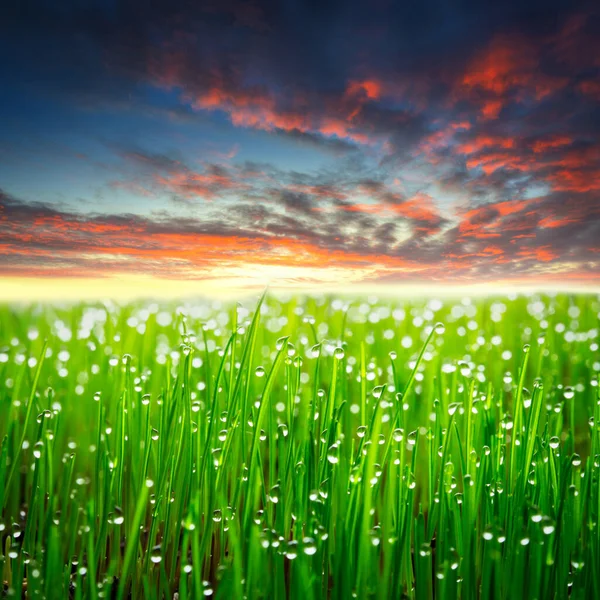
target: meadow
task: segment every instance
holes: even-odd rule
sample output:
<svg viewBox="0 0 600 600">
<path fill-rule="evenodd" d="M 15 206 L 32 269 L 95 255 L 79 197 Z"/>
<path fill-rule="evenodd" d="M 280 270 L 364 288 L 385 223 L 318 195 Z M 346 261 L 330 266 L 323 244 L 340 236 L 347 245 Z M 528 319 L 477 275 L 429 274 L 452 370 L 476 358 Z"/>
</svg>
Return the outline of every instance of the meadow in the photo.
<svg viewBox="0 0 600 600">
<path fill-rule="evenodd" d="M 600 408 L 599 295 L 535 294 L 473 298 L 407 299 L 331 296 L 267 296 L 237 303 L 212 300 L 169 304 L 151 302 L 0 306 L 0 571 L 6 597 L 51 598 L 239 599 L 458 598 L 600 598 Z"/>
</svg>

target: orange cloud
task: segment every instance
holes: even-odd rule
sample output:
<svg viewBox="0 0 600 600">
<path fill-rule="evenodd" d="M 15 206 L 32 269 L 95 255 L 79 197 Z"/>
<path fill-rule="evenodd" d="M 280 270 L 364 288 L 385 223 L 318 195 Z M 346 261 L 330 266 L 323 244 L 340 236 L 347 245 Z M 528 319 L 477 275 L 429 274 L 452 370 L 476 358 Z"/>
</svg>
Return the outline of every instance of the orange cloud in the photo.
<svg viewBox="0 0 600 600">
<path fill-rule="evenodd" d="M 480 114 L 484 120 L 496 119 L 507 104 L 513 100 L 520 101 L 528 97 L 539 100 L 565 87 L 568 82 L 567 78 L 544 74 L 539 67 L 541 46 L 518 36 L 501 35 L 495 37 L 487 48 L 472 60 L 457 84 L 455 94 L 458 99 L 466 97 L 479 104 Z"/>
<path fill-rule="evenodd" d="M 480 135 L 469 141 L 458 145 L 456 148 L 458 152 L 465 154 L 473 154 L 487 148 L 502 148 L 506 149 L 513 148 L 515 144 L 514 139 L 510 138 L 505 138 L 497 136 L 484 135 Z"/>
<path fill-rule="evenodd" d="M 541 201 L 538 197 L 524 200 L 511 200 L 488 204 L 466 211 L 463 215 L 458 227 L 458 230 L 462 238 L 471 237 L 482 239 L 494 237 L 501 237 L 499 231 L 518 231 L 521 226 L 517 223 L 507 223 L 502 220 L 508 216 L 523 212 L 528 208 Z"/>
<path fill-rule="evenodd" d="M 519 256 L 528 259 L 533 259 L 537 261 L 544 262 L 548 262 L 554 260 L 559 256 L 551 248 L 548 244 L 544 246 L 529 248 L 524 248 L 520 250 L 517 254 Z"/>
<path fill-rule="evenodd" d="M 546 139 L 535 141 L 532 145 L 532 149 L 535 153 L 539 153 L 554 149 L 563 147 L 572 144 L 573 140 L 568 136 L 553 136 Z"/>
<path fill-rule="evenodd" d="M 178 172 L 170 173 L 165 175 L 155 174 L 154 179 L 158 184 L 179 195 L 185 198 L 190 198 L 199 197 L 210 200 L 225 191 L 248 189 L 248 185 L 241 181 L 234 179 L 229 174 L 214 172 L 201 173 L 185 170 Z"/>
<path fill-rule="evenodd" d="M 369 100 L 377 100 L 381 98 L 382 94 L 382 83 L 376 80 L 364 80 L 362 81 L 350 81 L 347 86 L 346 91 L 346 95 L 353 96 L 364 94 Z"/>
<path fill-rule="evenodd" d="M 438 231 L 443 220 L 431 196 L 423 193 L 419 193 L 414 196 L 404 201 L 399 194 L 394 194 L 391 196 L 397 199 L 397 203 L 379 201 L 374 203 L 362 203 L 342 204 L 337 208 L 349 212 L 357 212 L 370 214 L 393 215 L 397 215 L 403 217 L 411 222 L 412 228 L 416 231 L 420 231 L 428 234 L 432 234 Z M 368 193 L 368 189 L 364 191 Z"/>
</svg>

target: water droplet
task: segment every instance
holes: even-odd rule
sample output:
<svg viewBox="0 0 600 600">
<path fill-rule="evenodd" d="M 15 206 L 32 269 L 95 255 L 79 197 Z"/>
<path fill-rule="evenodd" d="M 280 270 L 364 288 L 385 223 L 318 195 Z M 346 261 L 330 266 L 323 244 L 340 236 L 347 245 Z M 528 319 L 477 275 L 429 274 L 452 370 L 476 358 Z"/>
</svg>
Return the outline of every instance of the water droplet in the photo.
<svg viewBox="0 0 600 600">
<path fill-rule="evenodd" d="M 303 540 L 303 552 L 307 555 L 314 555 L 317 551 L 317 547 L 314 539 L 310 537 L 304 537 Z"/>
<path fill-rule="evenodd" d="M 438 322 L 434 327 L 435 333 L 439 335 L 443 335 L 444 334 L 446 329 L 444 324 L 440 322 Z"/>
<path fill-rule="evenodd" d="M 159 431 L 152 427 L 151 438 L 153 441 L 157 441 L 159 438 Z"/>
<path fill-rule="evenodd" d="M 279 503 L 279 495 L 280 489 L 279 484 L 274 484 L 276 485 L 272 486 L 270 491 L 269 492 L 268 497 L 269 501 L 275 504 Z"/>
<path fill-rule="evenodd" d="M 113 524 L 118 526 L 123 524 L 124 520 L 124 518 L 121 507 L 115 506 L 112 521 Z"/>
<path fill-rule="evenodd" d="M 39 441 L 34 445 L 34 447 L 33 454 L 36 459 L 40 459 L 42 453 L 43 447 L 43 442 Z"/>
<path fill-rule="evenodd" d="M 222 521 L 222 511 L 219 509 L 217 509 L 213 511 L 213 521 L 217 523 Z"/>
<path fill-rule="evenodd" d="M 47 419 L 52 417 L 52 412 L 49 410 L 45 410 L 37 416 L 37 424 L 41 424 L 44 419 Z"/>
<path fill-rule="evenodd" d="M 290 540 L 287 544 L 285 555 L 289 560 L 294 560 L 298 555 L 298 547 L 297 549 L 298 542 L 295 540 Z"/>
<path fill-rule="evenodd" d="M 555 525 L 553 521 L 548 517 L 544 517 L 543 521 L 542 530 L 545 535 L 551 535 L 555 530 Z"/>
<path fill-rule="evenodd" d="M 402 441 L 404 436 L 404 432 L 402 428 L 398 428 L 393 431 L 393 438 L 395 442 L 400 442 Z"/>
<path fill-rule="evenodd" d="M 345 353 L 342 347 L 336 347 L 334 351 L 334 358 L 338 360 L 341 360 L 345 357 Z"/>
<path fill-rule="evenodd" d="M 372 391 L 372 396 L 373 394 L 374 398 L 378 399 L 381 397 L 383 390 L 383 386 L 376 386 Z"/>
<path fill-rule="evenodd" d="M 528 344 L 524 344 L 523 349 L 523 353 L 526 354 L 530 351 L 530 345 Z"/>
<path fill-rule="evenodd" d="M 265 371 L 264 367 L 260 366 L 257 366 L 255 370 L 255 375 L 258 377 L 262 377 L 265 375 Z"/>
<path fill-rule="evenodd" d="M 337 464 L 339 461 L 339 453 L 337 444 L 333 444 L 328 450 L 327 456 L 327 460 L 332 464 Z"/>
<path fill-rule="evenodd" d="M 543 518 L 543 515 L 539 513 L 536 513 L 531 516 L 531 521 L 537 523 L 541 522 Z"/>
<path fill-rule="evenodd" d="M 448 413 L 450 416 L 454 415 L 459 406 L 459 403 L 453 402 L 448 405 Z"/>
<path fill-rule="evenodd" d="M 162 556 L 161 545 L 159 544 L 153 547 L 151 551 L 150 558 L 151 562 L 155 564 L 159 564 L 162 560 Z"/>
<path fill-rule="evenodd" d="M 569 400 L 573 398 L 574 398 L 575 392 L 574 388 L 572 387 L 565 387 L 564 392 L 563 394 L 565 399 Z"/>
<path fill-rule="evenodd" d="M 550 448 L 555 449 L 557 449 L 559 446 L 559 438 L 556 436 L 552 436 L 549 441 L 549 444 Z"/>
</svg>

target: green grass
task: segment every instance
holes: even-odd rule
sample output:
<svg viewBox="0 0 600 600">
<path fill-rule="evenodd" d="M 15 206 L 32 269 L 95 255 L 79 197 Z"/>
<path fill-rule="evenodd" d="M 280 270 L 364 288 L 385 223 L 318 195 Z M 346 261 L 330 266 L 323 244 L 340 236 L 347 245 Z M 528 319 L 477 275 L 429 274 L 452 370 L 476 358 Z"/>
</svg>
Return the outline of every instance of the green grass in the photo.
<svg viewBox="0 0 600 600">
<path fill-rule="evenodd" d="M 506 298 L 397 301 L 388 299 L 266 298 L 258 304 L 187 303 L 179 307 L 154 304 L 0 307 L 0 569 L 7 596 L 37 598 L 200 598 L 439 598 L 600 598 L 600 492 L 599 298 L 591 295 L 534 295 Z"/>
</svg>

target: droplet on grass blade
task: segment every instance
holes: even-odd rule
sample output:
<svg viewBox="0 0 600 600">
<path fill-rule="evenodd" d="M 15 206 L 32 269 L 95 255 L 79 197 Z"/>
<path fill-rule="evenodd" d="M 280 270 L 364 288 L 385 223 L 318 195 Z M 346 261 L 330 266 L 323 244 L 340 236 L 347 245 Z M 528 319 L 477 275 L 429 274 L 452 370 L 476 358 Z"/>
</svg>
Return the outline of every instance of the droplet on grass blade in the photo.
<svg viewBox="0 0 600 600">
<path fill-rule="evenodd" d="M 327 460 L 332 464 L 337 464 L 339 461 L 339 456 L 338 445 L 334 444 L 329 447 L 327 454 Z"/>
<path fill-rule="evenodd" d="M 392 436 L 395 442 L 400 442 L 402 441 L 404 437 L 404 433 L 403 429 L 400 428 L 396 428 L 393 432 Z"/>
<path fill-rule="evenodd" d="M 162 552 L 161 545 L 159 544 L 153 547 L 151 551 L 150 558 L 151 562 L 155 564 L 161 563 L 162 559 Z"/>
<path fill-rule="evenodd" d="M 286 551 L 285 549 L 285 554 L 286 558 L 290 560 L 294 560 L 298 555 L 298 547 L 297 549 L 298 544 L 297 540 L 290 540 L 287 544 Z"/>
<path fill-rule="evenodd" d="M 268 500 L 273 503 L 275 504 L 279 502 L 279 498 L 280 490 L 279 484 L 274 484 L 276 485 L 272 486 L 270 491 L 268 495 Z"/>
<path fill-rule="evenodd" d="M 114 510 L 114 514 L 112 519 L 112 523 L 118 526 L 124 523 L 124 518 L 121 507 L 115 506 Z"/>
<path fill-rule="evenodd" d="M 43 442 L 39 441 L 34 445 L 34 447 L 33 454 L 36 459 L 40 459 L 42 453 L 43 447 Z"/>
<path fill-rule="evenodd" d="M 555 526 L 553 521 L 548 517 L 544 517 L 543 521 L 542 530 L 545 535 L 551 535 L 555 530 Z"/>
<path fill-rule="evenodd" d="M 381 397 L 383 390 L 383 386 L 376 386 L 372 391 L 372 396 L 373 394 L 374 398 L 378 399 Z"/>
<path fill-rule="evenodd" d="M 340 360 L 342 360 L 345 356 L 345 351 L 340 347 L 336 347 L 333 354 L 335 359 Z"/>
<path fill-rule="evenodd" d="M 303 550 L 304 554 L 309 555 L 314 555 L 317 551 L 317 547 L 314 539 L 310 537 L 304 537 L 303 540 Z"/>
</svg>

